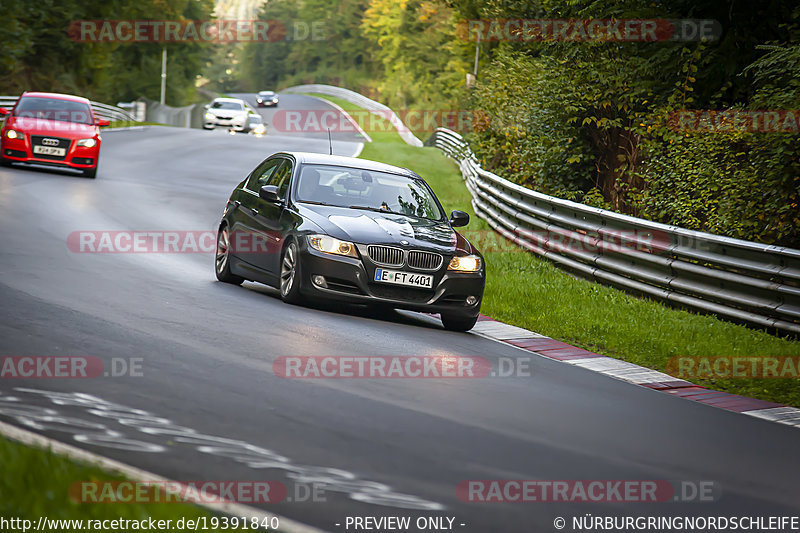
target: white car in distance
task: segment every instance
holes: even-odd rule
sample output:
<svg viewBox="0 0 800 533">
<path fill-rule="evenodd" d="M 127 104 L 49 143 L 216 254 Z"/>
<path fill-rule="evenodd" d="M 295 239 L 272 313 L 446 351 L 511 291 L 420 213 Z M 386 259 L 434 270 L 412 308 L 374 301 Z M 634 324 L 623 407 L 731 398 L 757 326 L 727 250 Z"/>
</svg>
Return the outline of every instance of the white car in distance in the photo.
<svg viewBox="0 0 800 533">
<path fill-rule="evenodd" d="M 238 131 L 248 131 L 249 127 L 249 123 L 248 119 L 249 109 L 243 100 L 234 98 L 216 98 L 206 108 L 203 125 L 204 129 L 213 129 L 218 126 L 226 127 Z"/>
</svg>

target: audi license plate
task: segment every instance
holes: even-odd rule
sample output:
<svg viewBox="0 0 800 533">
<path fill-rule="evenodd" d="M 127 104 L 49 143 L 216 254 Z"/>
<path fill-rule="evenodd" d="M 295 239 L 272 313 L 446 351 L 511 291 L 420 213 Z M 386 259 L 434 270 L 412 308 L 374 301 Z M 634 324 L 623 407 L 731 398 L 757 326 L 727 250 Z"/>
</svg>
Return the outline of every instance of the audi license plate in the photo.
<svg viewBox="0 0 800 533">
<path fill-rule="evenodd" d="M 387 283 L 424 288 L 432 288 L 433 279 L 432 275 L 417 274 L 408 272 L 389 270 L 378 268 L 375 274 L 375 281 Z"/>
<path fill-rule="evenodd" d="M 63 148 L 44 146 L 34 146 L 32 151 L 36 154 L 62 156 L 66 155 L 66 150 L 67 149 Z"/>
</svg>

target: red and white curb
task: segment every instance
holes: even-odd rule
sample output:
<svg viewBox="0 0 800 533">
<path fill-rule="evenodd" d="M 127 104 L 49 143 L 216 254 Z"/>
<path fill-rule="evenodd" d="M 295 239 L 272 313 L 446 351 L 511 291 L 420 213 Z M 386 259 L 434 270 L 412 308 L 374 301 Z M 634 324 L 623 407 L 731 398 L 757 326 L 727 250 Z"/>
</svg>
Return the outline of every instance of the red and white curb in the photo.
<svg viewBox="0 0 800 533">
<path fill-rule="evenodd" d="M 587 369 L 624 381 L 716 407 L 800 428 L 800 409 L 762 400 L 711 390 L 657 371 L 581 349 L 516 326 L 509 325 L 482 315 L 471 332 L 490 339 L 508 344 L 544 357 Z"/>
</svg>

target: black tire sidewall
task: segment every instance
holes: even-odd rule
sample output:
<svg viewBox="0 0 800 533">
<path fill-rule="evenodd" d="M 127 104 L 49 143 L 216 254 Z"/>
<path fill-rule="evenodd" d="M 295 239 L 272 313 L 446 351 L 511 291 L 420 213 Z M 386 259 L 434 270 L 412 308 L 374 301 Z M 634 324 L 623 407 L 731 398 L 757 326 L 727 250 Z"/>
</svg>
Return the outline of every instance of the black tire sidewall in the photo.
<svg viewBox="0 0 800 533">
<path fill-rule="evenodd" d="M 450 331 L 465 332 L 470 330 L 477 322 L 477 316 L 473 317 L 462 315 L 455 315 L 441 314 L 440 317 L 445 328 Z"/>
<path fill-rule="evenodd" d="M 218 280 L 222 282 L 236 285 L 240 285 L 244 280 L 244 278 L 232 274 L 230 267 L 231 266 L 230 245 L 230 238 L 229 241 L 228 254 L 225 266 L 222 270 L 222 272 L 219 272 L 216 265 L 216 248 L 218 245 L 220 233 L 224 230 L 227 230 L 227 224 L 224 224 L 219 227 L 215 243 L 214 266 L 215 274 Z"/>
</svg>

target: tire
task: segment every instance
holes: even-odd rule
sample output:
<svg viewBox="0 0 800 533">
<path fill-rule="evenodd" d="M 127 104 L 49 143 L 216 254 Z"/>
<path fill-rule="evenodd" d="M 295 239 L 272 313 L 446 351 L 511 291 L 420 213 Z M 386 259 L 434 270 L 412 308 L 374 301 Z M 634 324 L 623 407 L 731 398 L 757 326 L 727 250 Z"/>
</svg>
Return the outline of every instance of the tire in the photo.
<svg viewBox="0 0 800 533">
<path fill-rule="evenodd" d="M 445 329 L 452 331 L 464 332 L 468 331 L 474 327 L 477 321 L 478 317 L 472 317 L 461 315 L 452 315 L 443 313 L 441 316 L 441 320 Z"/>
<path fill-rule="evenodd" d="M 84 169 L 83 172 L 83 176 L 90 179 L 95 179 L 97 174 L 99 163 L 98 161 L 98 164 L 94 167 L 90 169 Z"/>
<path fill-rule="evenodd" d="M 0 166 L 5 167 L 11 167 L 11 161 L 2 157 L 0 157 Z"/>
<path fill-rule="evenodd" d="M 281 268 L 279 282 L 279 287 L 282 300 L 287 303 L 292 304 L 298 304 L 304 301 L 300 292 L 301 268 L 299 253 L 297 245 L 294 241 L 290 241 L 283 250 L 281 257 Z"/>
<path fill-rule="evenodd" d="M 215 258 L 215 273 L 218 280 L 222 282 L 235 285 L 239 285 L 243 283 L 244 279 L 231 273 L 230 266 L 230 240 L 227 225 L 221 225 L 218 231 Z"/>
</svg>

